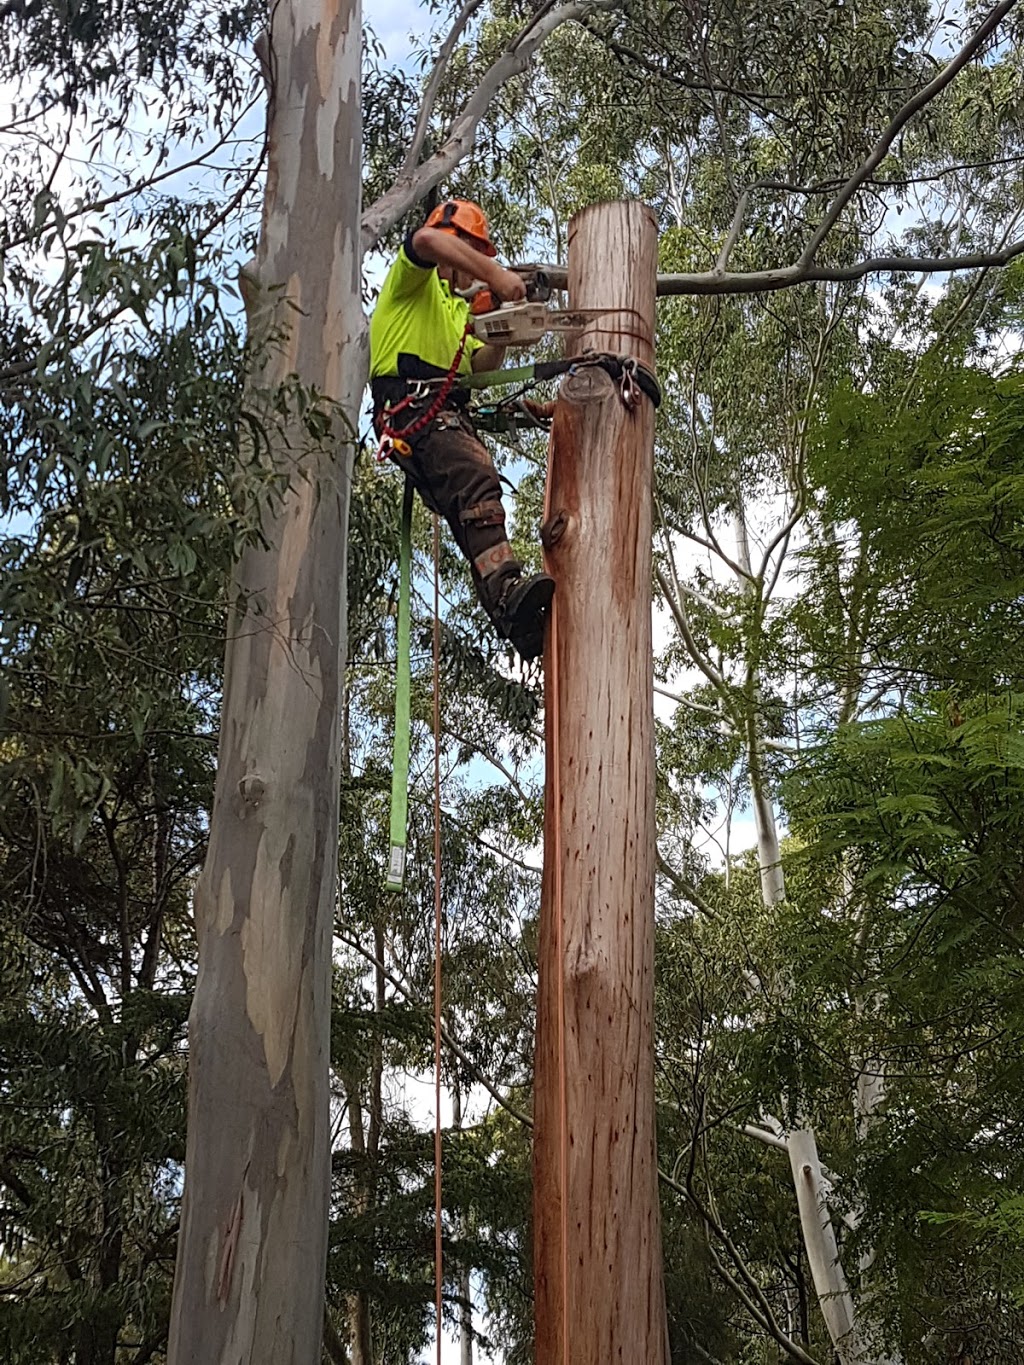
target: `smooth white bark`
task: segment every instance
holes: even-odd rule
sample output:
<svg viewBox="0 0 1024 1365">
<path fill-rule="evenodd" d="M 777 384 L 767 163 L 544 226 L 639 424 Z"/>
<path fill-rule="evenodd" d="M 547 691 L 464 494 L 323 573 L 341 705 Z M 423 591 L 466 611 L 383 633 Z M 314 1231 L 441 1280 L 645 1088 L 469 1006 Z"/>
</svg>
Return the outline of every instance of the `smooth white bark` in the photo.
<svg viewBox="0 0 1024 1365">
<path fill-rule="evenodd" d="M 787 1137 L 787 1146 L 796 1194 L 805 1249 L 820 1307 L 834 1346 L 844 1365 L 850 1365 L 858 1359 L 854 1334 L 856 1315 L 852 1296 L 841 1264 L 833 1223 L 828 1209 L 826 1192 L 814 1133 L 809 1127 L 790 1131 Z"/>
<path fill-rule="evenodd" d="M 790 1162 L 807 1260 L 819 1304 L 831 1339 L 843 1365 L 852 1365 L 857 1359 L 856 1308 L 839 1255 L 835 1231 L 828 1205 L 828 1191 L 821 1167 L 814 1130 L 803 1125 L 784 1134 L 784 1143 Z M 773 805 L 761 758 L 761 723 L 757 703 L 760 691 L 756 665 L 750 683 L 754 704 L 747 718 L 748 757 L 763 902 L 769 908 L 785 901 L 786 891 L 781 849 Z M 737 561 L 743 573 L 737 577 L 740 591 L 749 597 L 763 589 L 763 581 L 752 574 L 748 528 L 742 503 L 738 501 L 734 516 Z M 766 1142 L 768 1133 L 750 1126 L 746 1131 Z"/>
<path fill-rule="evenodd" d="M 235 602 L 227 644 L 216 783 L 207 856 L 195 898 L 199 972 L 190 1020 L 189 1105 L 186 1171 L 168 1350 L 169 1365 L 309 1365 L 320 1358 L 330 1186 L 328 1068 L 332 924 L 336 902 L 341 682 L 345 656 L 345 562 L 348 495 L 355 452 L 354 425 L 366 376 L 359 247 L 361 14 L 358 0 L 283 0 L 274 7 L 266 50 L 273 75 L 268 104 L 268 172 L 259 252 L 242 280 L 254 359 L 246 405 L 259 416 L 263 459 L 290 477 L 279 498 L 263 510 L 263 543 L 247 548 L 235 569 Z M 292 377 L 331 400 L 322 414 L 327 435 L 313 434 L 294 402 L 276 401 Z"/>
</svg>

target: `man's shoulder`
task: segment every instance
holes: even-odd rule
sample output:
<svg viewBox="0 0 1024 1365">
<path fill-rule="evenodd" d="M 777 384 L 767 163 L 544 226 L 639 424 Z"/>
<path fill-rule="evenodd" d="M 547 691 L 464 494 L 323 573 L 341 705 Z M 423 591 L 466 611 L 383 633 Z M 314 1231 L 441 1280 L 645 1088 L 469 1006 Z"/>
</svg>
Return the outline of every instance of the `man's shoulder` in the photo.
<svg viewBox="0 0 1024 1365">
<path fill-rule="evenodd" d="M 436 269 L 433 262 L 428 261 L 417 254 L 412 240 L 414 234 L 410 232 L 402 244 L 390 267 L 383 286 L 382 296 L 387 293 L 407 293 L 430 287 L 432 283 L 437 283 Z"/>
</svg>

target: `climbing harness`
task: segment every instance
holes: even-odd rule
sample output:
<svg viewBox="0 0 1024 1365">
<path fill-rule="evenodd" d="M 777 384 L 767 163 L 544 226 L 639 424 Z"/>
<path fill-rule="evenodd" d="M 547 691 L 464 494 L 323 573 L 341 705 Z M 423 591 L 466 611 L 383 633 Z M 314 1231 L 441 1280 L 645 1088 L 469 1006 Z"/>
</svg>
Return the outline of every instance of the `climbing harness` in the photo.
<svg viewBox="0 0 1024 1365">
<path fill-rule="evenodd" d="M 629 410 L 634 410 L 641 394 L 646 395 L 656 408 L 661 404 L 662 393 L 654 372 L 634 357 L 602 352 L 585 352 L 579 356 L 535 363 L 515 368 L 481 372 L 458 376 L 459 389 L 473 390 L 518 386 L 514 392 L 494 403 L 472 407 L 469 412 L 475 426 L 485 431 L 507 431 L 521 427 L 545 427 L 547 423 L 531 414 L 522 405 L 521 398 L 542 383 L 564 375 L 574 375 L 587 368 L 602 368 L 618 386 L 624 402 Z M 436 388 L 440 394 L 447 380 L 419 380 L 410 401 L 422 400 Z M 406 427 L 402 432 L 407 435 L 411 429 Z"/>
<path fill-rule="evenodd" d="M 414 381 L 406 396 L 382 410 L 379 427 L 380 441 L 376 455 L 377 461 L 384 461 L 392 452 L 404 458 L 411 453 L 409 438 L 424 430 L 435 420 L 446 404 L 459 376 L 459 370 L 471 330 L 471 324 L 467 323 L 448 373 L 439 382 L 436 394 L 425 411 L 406 425 L 397 429 L 392 425 L 394 416 L 424 399 L 435 381 Z"/>
<path fill-rule="evenodd" d="M 634 357 L 607 352 L 587 351 L 575 357 L 540 362 L 516 368 L 480 372 L 460 377 L 460 386 L 472 390 L 514 384 L 528 384 L 532 386 L 563 375 L 572 375 L 586 368 L 603 368 L 614 382 L 621 384 L 623 371 L 628 371 L 633 380 L 656 407 L 660 406 L 662 393 L 654 372 Z M 425 381 L 427 386 L 441 381 Z"/>
</svg>

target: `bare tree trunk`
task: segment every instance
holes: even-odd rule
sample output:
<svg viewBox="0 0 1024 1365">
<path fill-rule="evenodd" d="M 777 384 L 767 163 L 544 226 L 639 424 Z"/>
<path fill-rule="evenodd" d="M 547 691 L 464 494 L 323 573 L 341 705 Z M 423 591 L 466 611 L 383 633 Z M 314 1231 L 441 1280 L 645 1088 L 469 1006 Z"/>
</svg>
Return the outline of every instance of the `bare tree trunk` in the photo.
<svg viewBox="0 0 1024 1365">
<path fill-rule="evenodd" d="M 365 379 L 364 324 L 360 299 L 360 11 L 358 0 L 283 0 L 274 6 L 265 62 L 269 88 L 269 165 L 258 259 L 248 273 L 248 303 L 260 367 L 252 386 L 269 457 L 291 476 L 284 497 L 264 517 L 265 545 L 246 551 L 236 571 L 238 601 L 227 648 L 218 766 L 208 856 L 195 898 L 200 970 L 190 1022 L 189 1120 L 185 1186 L 168 1351 L 169 1365 L 234 1365 L 240 1361 L 309 1365 L 319 1359 L 323 1316 L 329 1182 L 328 1078 L 331 933 L 337 869 L 339 691 L 344 645 L 345 522 L 353 452 L 351 428 Z M 326 412 L 327 436 L 302 416 L 297 402 L 273 403 L 288 375 L 340 405 Z"/>
<path fill-rule="evenodd" d="M 853 1331 L 855 1324 L 853 1301 L 841 1263 L 834 1229 L 827 1203 L 825 1185 L 813 1130 L 805 1126 L 787 1134 L 787 1146 L 799 1211 L 805 1251 L 822 1312 L 833 1344 L 843 1362 L 855 1359 Z"/>
<path fill-rule="evenodd" d="M 375 986 L 374 1007 L 376 1015 L 369 1072 L 368 1122 L 364 1130 L 361 1092 L 358 1078 L 353 1080 L 348 1089 L 348 1102 L 352 1150 L 360 1157 L 359 1172 L 355 1179 L 354 1200 L 356 1212 L 363 1216 L 376 1208 L 377 1172 L 383 1115 L 383 1051 L 381 1035 L 382 1023 L 381 1018 L 386 1002 L 385 979 L 382 966 L 386 950 L 383 930 L 378 923 L 374 926 Z M 352 1365 L 374 1365 L 370 1293 L 361 1287 L 351 1296 L 350 1319 L 352 1342 Z M 373 1245 L 363 1269 L 367 1283 L 374 1272 L 374 1250 Z"/>
<path fill-rule="evenodd" d="M 763 903 L 769 907 L 784 900 L 786 895 L 779 841 L 772 800 L 764 773 L 761 728 L 758 707 L 760 699 L 759 666 L 755 660 L 750 681 L 751 704 L 746 720 L 746 736 L 751 787 L 751 796 L 756 834 Z M 737 563 L 749 575 L 752 571 L 748 530 L 742 502 L 737 494 L 737 504 L 734 514 L 734 528 L 737 545 Z M 740 588 L 749 599 L 757 590 L 754 583 L 749 578 L 740 580 Z"/>
<path fill-rule="evenodd" d="M 645 399 L 630 413 L 603 371 L 581 370 L 564 385 L 554 422 L 546 544 L 557 587 L 547 653 L 547 775 L 535 1091 L 534 1244 L 537 1365 L 601 1365 L 624 1360 L 666 1365 L 668 1357 L 654 1130 L 653 987 L 655 834 L 651 606 L 651 531 L 654 412 Z M 617 309 L 584 334 L 584 344 L 598 350 L 627 352 L 652 362 L 657 230 L 648 208 L 634 202 L 594 204 L 570 223 L 569 281 L 572 306 Z"/>
<path fill-rule="evenodd" d="M 885 1352 L 879 1340 L 880 1333 L 875 1322 L 870 1320 L 872 1303 L 880 1298 L 885 1288 L 875 1271 L 876 1247 L 865 1240 L 858 1259 L 858 1284 L 859 1305 L 858 1338 L 861 1354 L 858 1360 L 875 1365 L 901 1365 L 902 1354 Z M 858 1139 L 865 1144 L 880 1119 L 887 1094 L 884 1060 L 869 1054 L 852 1058 L 857 1069 L 854 1109 Z M 857 912 L 857 879 L 848 850 L 842 861 L 842 904 L 851 919 Z M 871 960 L 867 916 L 861 918 L 857 939 L 861 981 L 869 979 L 869 973 L 877 972 L 877 965 Z M 879 1005 L 879 993 L 861 987 L 853 995 L 854 1008 L 859 1021 L 865 1022 Z M 846 1218 L 852 1228 L 859 1229 L 865 1209 L 857 1204 Z"/>
<path fill-rule="evenodd" d="M 458 1271 L 457 1280 L 459 1299 L 460 1349 L 460 1365 L 474 1365 L 473 1337 L 472 1333 L 473 1323 L 471 1272 L 469 1266 L 464 1266 Z M 452 1087 L 452 1127 L 454 1132 L 459 1133 L 462 1127 L 462 1097 L 460 1084 L 457 1077 Z M 460 1235 L 464 1238 L 469 1230 L 464 1220 L 459 1230 Z"/>
<path fill-rule="evenodd" d="M 831 1341 L 844 1365 L 857 1359 L 856 1308 L 841 1261 L 828 1202 L 828 1188 L 823 1176 L 813 1128 L 804 1126 L 789 1132 L 785 1139 L 791 1167 L 807 1261 Z M 755 654 L 750 665 L 749 706 L 746 722 L 749 767 L 763 902 L 768 908 L 786 900 L 786 887 L 779 840 L 772 799 L 764 769 L 761 732 L 759 662 Z M 738 564 L 749 575 L 752 570 L 748 531 L 742 501 L 738 501 L 734 518 Z M 748 577 L 741 580 L 741 589 L 750 597 L 761 588 Z"/>
<path fill-rule="evenodd" d="M 471 1274 L 467 1268 L 459 1272 L 458 1282 L 460 1298 L 460 1365 L 474 1365 L 474 1355 L 472 1329 L 473 1321 L 471 1291 L 472 1293 Z"/>
</svg>

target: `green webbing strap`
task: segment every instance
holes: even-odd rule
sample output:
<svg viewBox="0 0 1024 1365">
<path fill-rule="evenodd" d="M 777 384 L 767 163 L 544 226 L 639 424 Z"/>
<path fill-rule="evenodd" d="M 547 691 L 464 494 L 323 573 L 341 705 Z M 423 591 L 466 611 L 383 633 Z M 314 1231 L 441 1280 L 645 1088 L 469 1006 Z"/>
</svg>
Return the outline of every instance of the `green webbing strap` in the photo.
<svg viewBox="0 0 1024 1365">
<path fill-rule="evenodd" d="M 538 366 L 532 364 L 514 369 L 505 369 L 480 372 L 458 376 L 458 387 L 474 389 L 530 382 L 538 377 L 535 372 Z"/>
<path fill-rule="evenodd" d="M 401 523 L 399 600 L 397 628 L 397 655 L 395 720 L 390 827 L 390 859 L 386 884 L 388 890 L 399 891 L 403 890 L 406 855 L 410 737 L 410 639 L 411 541 L 413 484 L 406 478 Z"/>
</svg>

